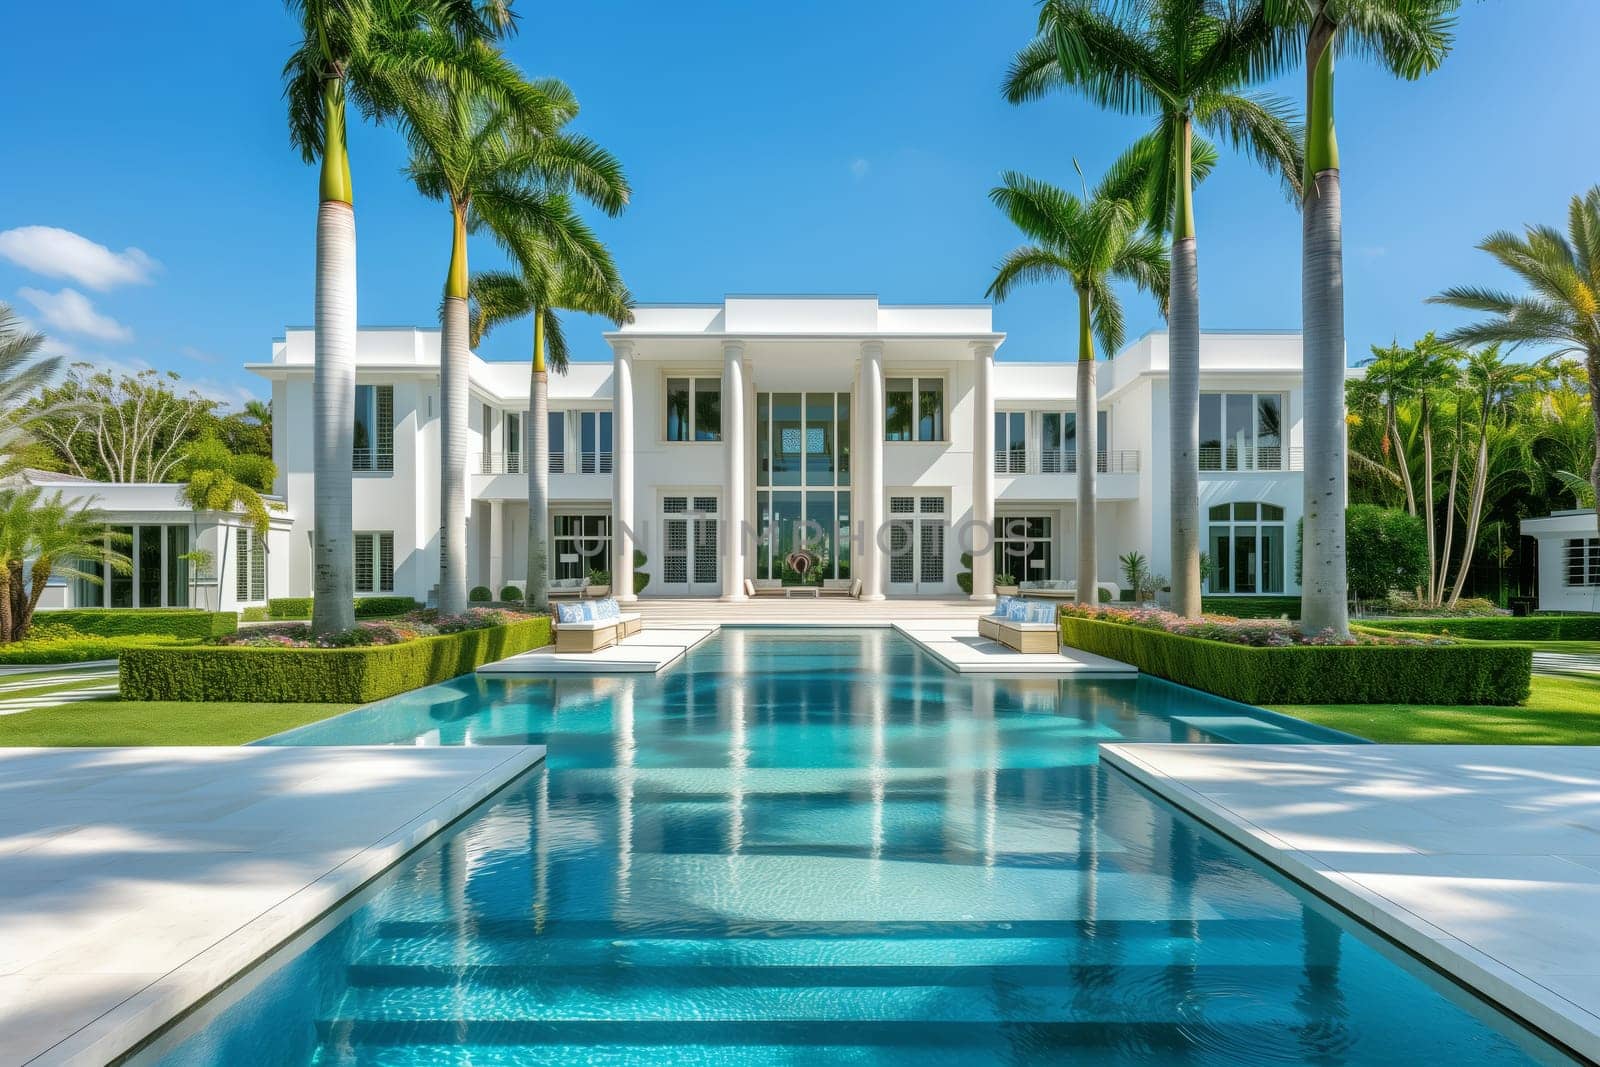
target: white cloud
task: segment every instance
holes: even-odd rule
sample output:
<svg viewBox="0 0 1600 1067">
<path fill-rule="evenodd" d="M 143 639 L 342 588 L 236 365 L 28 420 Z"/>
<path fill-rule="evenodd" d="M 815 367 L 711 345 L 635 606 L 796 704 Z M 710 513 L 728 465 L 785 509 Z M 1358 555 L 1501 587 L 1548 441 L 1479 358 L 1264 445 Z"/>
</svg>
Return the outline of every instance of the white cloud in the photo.
<svg viewBox="0 0 1600 1067">
<path fill-rule="evenodd" d="M 185 389 L 191 389 L 202 397 L 215 401 L 226 408 L 241 408 L 248 400 L 263 399 L 258 394 L 240 385 L 221 382 L 212 379 L 186 380 L 182 383 Z"/>
<path fill-rule="evenodd" d="M 192 361 L 208 365 L 218 365 L 221 361 L 217 356 L 193 346 L 186 345 L 179 348 L 179 354 Z"/>
<path fill-rule="evenodd" d="M 53 294 L 42 290 L 24 287 L 18 294 L 37 309 L 46 325 L 66 332 L 80 334 L 107 341 L 129 341 L 134 336 L 131 329 L 96 310 L 88 297 L 70 287 Z"/>
<path fill-rule="evenodd" d="M 870 170 L 870 164 L 868 160 L 864 158 L 856 158 L 850 163 L 849 168 L 851 174 L 858 181 L 864 179 Z"/>
<path fill-rule="evenodd" d="M 160 264 L 141 250 L 131 247 L 119 253 L 69 230 L 45 226 L 24 226 L 0 232 L 0 256 L 36 273 L 51 277 L 67 278 L 100 292 L 120 285 L 150 283 Z"/>
</svg>

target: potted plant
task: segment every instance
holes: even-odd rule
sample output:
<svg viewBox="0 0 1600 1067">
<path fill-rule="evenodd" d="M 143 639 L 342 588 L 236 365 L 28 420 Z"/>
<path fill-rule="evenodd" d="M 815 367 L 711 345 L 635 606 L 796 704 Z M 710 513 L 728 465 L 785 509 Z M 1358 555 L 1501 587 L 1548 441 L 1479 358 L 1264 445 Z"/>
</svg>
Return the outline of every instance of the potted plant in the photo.
<svg viewBox="0 0 1600 1067">
<path fill-rule="evenodd" d="M 1019 592 L 1018 582 L 1014 575 L 1007 572 L 998 572 L 995 578 L 995 590 L 997 595 L 1016 596 Z"/>
<path fill-rule="evenodd" d="M 597 569 L 590 570 L 588 577 L 588 583 L 583 591 L 585 595 L 593 597 L 604 597 L 610 595 L 610 588 L 611 578 L 609 570 Z"/>
</svg>

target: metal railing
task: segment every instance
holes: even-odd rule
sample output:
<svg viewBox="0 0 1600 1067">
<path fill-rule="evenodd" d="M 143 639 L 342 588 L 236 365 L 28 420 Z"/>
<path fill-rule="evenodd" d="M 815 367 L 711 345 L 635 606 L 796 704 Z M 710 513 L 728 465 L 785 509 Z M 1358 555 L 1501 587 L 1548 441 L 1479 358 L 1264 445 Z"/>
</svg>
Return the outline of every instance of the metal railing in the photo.
<svg viewBox="0 0 1600 1067">
<path fill-rule="evenodd" d="M 478 473 L 486 475 L 516 474 L 525 473 L 524 458 L 521 452 L 496 452 L 478 453 L 474 466 Z"/>
<path fill-rule="evenodd" d="M 1137 450 L 1125 449 L 1121 450 L 1100 450 L 1097 455 L 1097 471 L 1104 474 L 1137 473 L 1140 469 L 1141 453 Z M 1076 450 L 1050 450 L 1041 453 L 1039 457 L 1040 473 L 1051 474 L 1076 474 L 1078 469 Z"/>
<path fill-rule="evenodd" d="M 1273 471 L 1303 471 L 1303 448 L 1296 446 L 1287 448 L 1280 446 L 1257 446 L 1229 444 L 1222 446 L 1201 446 L 1198 451 L 1198 465 L 1201 472 Z"/>
<path fill-rule="evenodd" d="M 582 451 L 579 455 L 578 470 L 572 473 L 591 474 L 611 474 L 613 469 L 613 454 L 609 451 Z"/>
<path fill-rule="evenodd" d="M 392 471 L 394 467 L 394 455 L 392 449 L 354 448 L 352 458 L 352 466 L 354 471 Z"/>
</svg>

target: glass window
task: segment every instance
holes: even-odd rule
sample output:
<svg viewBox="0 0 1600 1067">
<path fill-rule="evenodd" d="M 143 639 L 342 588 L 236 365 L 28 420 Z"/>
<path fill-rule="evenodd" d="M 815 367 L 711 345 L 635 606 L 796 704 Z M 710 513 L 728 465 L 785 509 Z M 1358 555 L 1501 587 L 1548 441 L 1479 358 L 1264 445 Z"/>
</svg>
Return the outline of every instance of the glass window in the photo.
<svg viewBox="0 0 1600 1067">
<path fill-rule="evenodd" d="M 1048 412 L 1041 415 L 1041 468 L 1046 473 L 1060 473 L 1066 469 L 1063 462 L 1063 423 L 1062 414 L 1055 412 Z"/>
<path fill-rule="evenodd" d="M 553 577 L 568 579 L 586 577 L 592 570 L 610 570 L 611 524 L 609 514 L 563 514 L 552 516 L 552 543 L 551 568 Z"/>
<path fill-rule="evenodd" d="M 850 485 L 850 442 L 851 438 L 850 419 L 850 393 L 842 392 L 836 395 L 837 428 L 836 435 L 838 455 L 837 470 L 837 484 L 844 486 Z"/>
<path fill-rule="evenodd" d="M 1050 580 L 1053 576 L 1053 542 L 1051 517 L 1036 516 L 1008 516 L 999 518 L 995 549 L 995 572 L 997 576 L 1009 576 L 1017 581 Z"/>
<path fill-rule="evenodd" d="M 506 413 L 503 420 L 504 428 L 503 432 L 506 457 L 506 465 L 505 469 L 507 473 L 521 473 L 521 415 L 514 413 Z"/>
<path fill-rule="evenodd" d="M 1248 500 L 1209 507 L 1208 552 L 1214 571 L 1208 591 L 1216 594 L 1283 593 L 1285 578 L 1285 541 L 1284 508 Z"/>
<path fill-rule="evenodd" d="M 1199 470 L 1221 470 L 1222 434 L 1221 395 L 1213 393 L 1201 394 L 1199 409 Z"/>
<path fill-rule="evenodd" d="M 918 400 L 918 431 L 917 440 L 922 441 L 944 441 L 944 384 L 942 379 L 919 379 Z"/>
<path fill-rule="evenodd" d="M 757 449 L 756 482 L 758 486 L 771 485 L 772 446 L 771 437 L 771 410 L 772 398 L 770 393 L 760 393 L 757 397 L 756 440 Z"/>
<path fill-rule="evenodd" d="M 816 582 L 833 577 L 837 550 L 837 544 L 834 539 L 835 530 L 834 513 L 835 493 L 827 491 L 806 493 L 805 512 L 807 521 L 804 546 L 822 565 L 809 577 Z"/>
<path fill-rule="evenodd" d="M 612 472 L 612 433 L 613 413 L 609 411 L 585 411 L 580 413 L 580 472 L 587 474 L 608 474 Z"/>
<path fill-rule="evenodd" d="M 104 607 L 106 590 L 104 581 L 105 567 L 101 562 L 79 559 L 74 566 L 84 574 L 72 579 L 73 597 L 72 606 L 77 607 Z M 99 576 L 101 580 L 92 580 L 88 575 Z"/>
<path fill-rule="evenodd" d="M 134 575 L 130 573 L 120 573 L 109 570 L 108 579 L 109 586 L 108 607 L 135 607 L 134 590 Z M 120 526 L 113 529 L 121 536 L 117 543 L 117 551 L 132 557 L 135 552 L 135 547 L 132 542 L 134 528 L 130 526 Z"/>
<path fill-rule="evenodd" d="M 805 399 L 805 480 L 808 485 L 832 485 L 834 481 L 834 397 L 832 393 L 807 393 Z"/>
<path fill-rule="evenodd" d="M 163 528 L 159 526 L 141 526 L 138 531 L 137 557 L 138 603 L 144 607 L 160 607 L 163 586 L 162 571 Z"/>
<path fill-rule="evenodd" d="M 1227 434 L 1224 450 L 1224 470 L 1253 469 L 1252 455 L 1253 445 L 1253 416 L 1254 398 L 1249 394 L 1227 394 L 1225 401 L 1225 415 Z"/>
<path fill-rule="evenodd" d="M 1565 584 L 1570 587 L 1600 586 L 1600 538 L 1575 538 L 1565 541 Z"/>
<path fill-rule="evenodd" d="M 355 591 L 359 593 L 393 593 L 394 587 L 393 535 L 389 532 L 359 533 L 354 535 L 355 567 Z"/>
<path fill-rule="evenodd" d="M 182 558 L 189 550 L 189 528 L 174 525 L 166 527 L 166 552 L 167 564 L 165 605 L 169 607 L 187 607 L 189 603 L 189 561 Z"/>
<path fill-rule="evenodd" d="M 908 378 L 892 378 L 886 380 L 885 403 L 885 441 L 908 441 L 912 439 L 914 413 L 913 398 L 913 380 Z"/>
<path fill-rule="evenodd" d="M 671 441 L 691 441 L 691 389 L 690 380 L 685 378 L 669 378 L 667 382 L 667 409 L 666 440 Z"/>
<path fill-rule="evenodd" d="M 997 411 L 995 415 L 995 446 L 994 465 L 996 473 L 1022 474 L 1026 472 L 1026 413 L 1018 411 L 1012 412 Z M 1045 470 L 1049 472 L 1049 464 L 1045 463 Z"/>
<path fill-rule="evenodd" d="M 549 411 L 547 427 L 549 455 L 549 473 L 562 473 L 565 469 L 565 428 L 566 422 L 565 411 Z"/>
<path fill-rule="evenodd" d="M 354 447 L 352 461 L 353 469 L 360 471 L 393 471 L 393 385 L 357 385 L 356 390 Z"/>
<path fill-rule="evenodd" d="M 1200 396 L 1199 469 L 1208 471 L 1231 470 L 1276 470 L 1285 468 L 1282 421 L 1283 399 L 1282 394 L 1237 394 L 1205 393 Z"/>
<path fill-rule="evenodd" d="M 722 440 L 721 395 L 721 382 L 717 379 L 697 379 L 694 384 L 695 428 L 695 440 L 705 442 L 713 442 Z"/>
<path fill-rule="evenodd" d="M 248 602 L 266 600 L 265 543 L 254 535 L 254 531 L 246 526 L 234 529 L 236 594 L 238 600 Z"/>
<path fill-rule="evenodd" d="M 771 394 L 772 412 L 772 448 L 773 464 L 771 484 L 777 486 L 796 486 L 802 483 L 804 461 L 802 413 L 802 395 L 798 393 Z"/>
<path fill-rule="evenodd" d="M 1256 470 L 1282 470 L 1281 396 L 1276 393 L 1256 396 Z"/>
</svg>

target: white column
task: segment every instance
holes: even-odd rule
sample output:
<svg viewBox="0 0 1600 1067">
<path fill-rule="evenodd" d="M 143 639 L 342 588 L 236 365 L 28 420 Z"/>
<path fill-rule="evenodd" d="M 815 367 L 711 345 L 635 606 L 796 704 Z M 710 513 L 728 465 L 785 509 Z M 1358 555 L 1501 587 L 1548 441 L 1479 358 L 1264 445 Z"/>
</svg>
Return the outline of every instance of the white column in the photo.
<svg viewBox="0 0 1600 1067">
<path fill-rule="evenodd" d="M 503 513 L 503 501 L 492 499 L 489 503 L 490 544 L 489 553 L 488 584 L 494 598 L 498 601 L 500 591 L 505 585 Z"/>
<path fill-rule="evenodd" d="M 744 573 L 744 530 L 746 494 L 746 436 L 745 419 L 744 346 L 741 340 L 725 340 L 722 344 L 724 363 L 721 391 L 725 497 L 721 511 L 723 519 L 722 560 L 722 600 L 727 601 L 742 601 L 746 599 L 743 583 Z"/>
<path fill-rule="evenodd" d="M 634 561 L 634 444 L 633 347 L 630 341 L 615 341 L 614 347 L 613 394 L 613 502 L 612 533 L 613 537 L 612 592 L 620 602 L 632 602 L 637 599 L 633 589 Z"/>
<path fill-rule="evenodd" d="M 861 390 L 859 418 L 864 428 L 859 466 L 862 494 L 860 518 L 864 533 L 857 556 L 863 581 L 862 600 L 884 600 L 885 577 L 885 557 L 880 538 L 884 522 L 884 414 L 885 394 L 882 341 L 866 341 L 861 344 Z"/>
<path fill-rule="evenodd" d="M 994 556 L 994 409 L 993 380 L 995 345 L 977 341 L 973 346 L 975 361 L 972 508 L 972 600 L 994 600 L 995 561 Z"/>
</svg>

